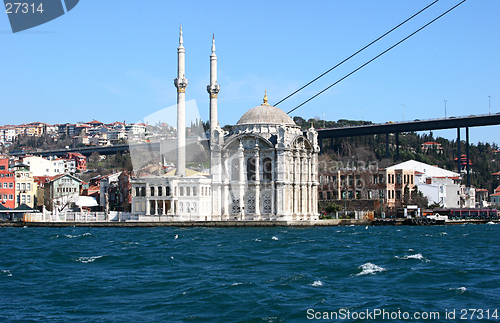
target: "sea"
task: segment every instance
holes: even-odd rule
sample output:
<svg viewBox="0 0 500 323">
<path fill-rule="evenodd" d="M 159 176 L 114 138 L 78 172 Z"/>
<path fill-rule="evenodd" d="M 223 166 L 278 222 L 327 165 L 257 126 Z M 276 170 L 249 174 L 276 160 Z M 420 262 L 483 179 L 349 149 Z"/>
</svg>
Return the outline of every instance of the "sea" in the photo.
<svg viewBox="0 0 500 323">
<path fill-rule="evenodd" d="M 362 226 L 294 228 L 290 227 L 186 228 L 165 227 L 147 228 L 100 228 L 78 227 L 56 228 L 0 228 L 0 322 L 287 322 L 459 322 L 500 322 L 500 224 L 444 226 Z"/>
</svg>

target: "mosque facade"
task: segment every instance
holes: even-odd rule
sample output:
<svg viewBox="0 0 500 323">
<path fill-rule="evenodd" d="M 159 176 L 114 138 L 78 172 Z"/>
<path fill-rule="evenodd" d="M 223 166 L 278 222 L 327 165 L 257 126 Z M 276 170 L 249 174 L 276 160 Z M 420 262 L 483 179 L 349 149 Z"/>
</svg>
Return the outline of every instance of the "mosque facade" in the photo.
<svg viewBox="0 0 500 323">
<path fill-rule="evenodd" d="M 219 221 L 236 220 L 255 221 L 278 220 L 285 221 L 318 220 L 318 157 L 319 149 L 317 131 L 311 126 L 305 133 L 295 123 L 292 118 L 282 110 L 268 104 L 267 92 L 262 104 L 247 111 L 228 133 L 218 126 L 217 101 L 220 87 L 217 83 L 217 57 L 215 53 L 215 43 L 213 39 L 210 59 L 210 84 L 206 87 L 210 98 L 210 174 L 205 175 L 201 174 L 186 176 L 185 161 L 185 137 L 178 135 L 177 142 L 177 170 L 175 175 L 166 175 L 141 177 L 132 179 L 132 215 L 161 215 L 172 221 Z M 177 124 L 178 134 L 184 134 L 185 122 L 185 93 L 188 82 L 185 76 L 185 52 L 181 28 L 178 52 L 178 76 L 174 81 L 177 91 Z"/>
</svg>

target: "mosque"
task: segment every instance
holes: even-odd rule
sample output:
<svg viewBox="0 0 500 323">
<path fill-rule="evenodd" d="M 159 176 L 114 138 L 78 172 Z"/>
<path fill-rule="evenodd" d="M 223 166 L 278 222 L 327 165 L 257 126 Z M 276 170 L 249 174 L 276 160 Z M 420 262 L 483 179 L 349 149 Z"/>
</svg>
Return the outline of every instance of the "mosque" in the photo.
<svg viewBox="0 0 500 323">
<path fill-rule="evenodd" d="M 210 56 L 210 84 L 206 87 L 210 98 L 210 175 L 197 174 L 186 177 L 185 96 L 188 81 L 185 77 L 185 51 L 181 26 L 178 50 L 178 72 L 174 84 L 177 89 L 177 161 L 175 175 L 168 175 L 137 177 L 132 180 L 132 214 L 160 216 L 172 221 L 221 221 L 234 220 L 257 221 L 276 220 L 285 221 L 318 220 L 318 157 L 319 149 L 317 132 L 313 127 L 303 132 L 290 116 L 280 109 L 269 105 L 266 93 L 262 104 L 247 111 L 228 133 L 218 126 L 217 101 L 220 87 L 217 83 L 217 56 L 215 52 L 215 40 L 212 41 L 212 52 Z"/>
</svg>

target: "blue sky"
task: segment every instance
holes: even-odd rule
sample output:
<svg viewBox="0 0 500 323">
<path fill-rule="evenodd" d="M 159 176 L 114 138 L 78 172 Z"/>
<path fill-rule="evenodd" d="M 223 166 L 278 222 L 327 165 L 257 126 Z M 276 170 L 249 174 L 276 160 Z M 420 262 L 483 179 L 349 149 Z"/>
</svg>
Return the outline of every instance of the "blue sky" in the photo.
<svg viewBox="0 0 500 323">
<path fill-rule="evenodd" d="M 179 24 L 183 25 L 186 54 L 187 100 L 195 99 L 202 118 L 208 118 L 208 103 L 209 61 L 212 33 L 215 33 L 219 67 L 218 79 L 221 89 L 218 102 L 220 125 L 235 124 L 247 110 L 260 104 L 266 89 L 270 103 L 274 103 L 345 58 L 430 3 L 431 0 L 235 1 L 81 1 L 74 9 L 57 19 L 24 32 L 12 34 L 7 15 L 0 15 L 0 32 L 2 55 L 0 87 L 2 112 L 1 124 L 18 124 L 36 121 L 59 123 L 98 120 L 104 122 L 120 121 L 135 122 L 175 103 L 176 52 Z M 491 96 L 491 113 L 500 112 L 500 0 L 468 0 L 456 9 L 320 96 L 297 110 L 291 115 L 312 118 L 370 120 L 374 122 L 400 121 L 407 120 L 445 117 L 444 100 L 447 100 L 447 116 L 459 116 L 488 113 L 488 96 Z M 398 41 L 460 1 L 456 0 L 441 0 L 425 12 L 308 88 L 278 106 L 288 111 Z M 498 142 L 499 126 L 472 129 L 470 133 L 472 142 Z M 434 132 L 439 136 L 455 138 L 456 130 Z"/>
</svg>

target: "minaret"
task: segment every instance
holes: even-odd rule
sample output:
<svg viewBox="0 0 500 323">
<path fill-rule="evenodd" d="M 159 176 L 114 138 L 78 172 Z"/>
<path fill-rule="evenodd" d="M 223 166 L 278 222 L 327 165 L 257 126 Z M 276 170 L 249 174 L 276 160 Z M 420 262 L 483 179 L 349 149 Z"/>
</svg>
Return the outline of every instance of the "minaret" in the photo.
<svg viewBox="0 0 500 323">
<path fill-rule="evenodd" d="M 207 92 L 209 93 L 210 101 L 210 136 L 213 136 L 213 132 L 218 125 L 217 102 L 217 97 L 221 87 L 217 83 L 217 56 L 215 53 L 215 40 L 213 35 L 212 48 L 212 53 L 210 56 L 210 85 L 207 86 Z"/>
<path fill-rule="evenodd" d="M 177 50 L 178 56 L 178 73 L 177 78 L 174 79 L 174 84 L 177 89 L 177 168 L 176 175 L 181 176 L 185 176 L 186 153 L 185 124 L 185 90 L 188 84 L 188 81 L 185 77 L 185 49 L 183 45 L 182 26 L 180 28 L 179 46 Z"/>
</svg>

